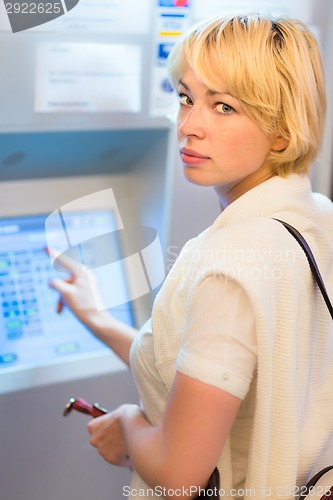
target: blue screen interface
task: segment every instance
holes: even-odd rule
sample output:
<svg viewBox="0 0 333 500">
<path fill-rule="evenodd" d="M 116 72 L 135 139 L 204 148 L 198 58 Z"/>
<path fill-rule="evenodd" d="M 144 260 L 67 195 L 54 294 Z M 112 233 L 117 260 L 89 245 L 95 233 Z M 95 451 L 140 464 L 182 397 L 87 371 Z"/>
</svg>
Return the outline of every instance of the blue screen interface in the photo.
<svg viewBox="0 0 333 500">
<path fill-rule="evenodd" d="M 44 215 L 4 218 L 0 219 L 0 370 L 10 367 L 32 366 L 108 349 L 87 330 L 65 306 L 61 314 L 57 314 L 58 293 L 49 287 L 49 282 L 57 276 L 62 278 L 66 277 L 65 273 L 54 270 L 49 256 L 46 251 L 45 214 Z M 112 210 L 93 210 L 67 215 L 67 226 L 71 225 L 79 237 L 81 232 L 85 241 L 97 227 L 99 233 L 114 231 L 116 227 Z M 134 324 L 130 305 L 128 301 L 111 311 L 116 318 L 128 324 Z M 126 275 L 123 269 L 121 286 L 126 290 Z"/>
</svg>

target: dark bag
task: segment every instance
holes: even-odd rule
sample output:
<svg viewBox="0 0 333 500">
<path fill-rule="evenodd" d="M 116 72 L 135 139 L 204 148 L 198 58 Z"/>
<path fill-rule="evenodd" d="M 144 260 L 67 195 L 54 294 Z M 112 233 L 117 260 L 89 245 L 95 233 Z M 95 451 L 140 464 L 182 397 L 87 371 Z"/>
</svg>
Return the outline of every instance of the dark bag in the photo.
<svg viewBox="0 0 333 500">
<path fill-rule="evenodd" d="M 301 494 L 298 500 L 309 500 L 313 499 L 324 500 L 333 500 L 333 464 L 319 471 L 319 472 L 312 477 L 305 487 L 299 490 Z M 304 251 L 310 266 L 314 278 L 320 290 L 332 318 L 333 320 L 333 307 L 328 295 L 327 291 L 318 267 L 313 254 L 305 239 L 303 237 L 294 227 L 285 222 L 278 219 L 275 219 L 283 225 L 296 240 Z"/>
</svg>

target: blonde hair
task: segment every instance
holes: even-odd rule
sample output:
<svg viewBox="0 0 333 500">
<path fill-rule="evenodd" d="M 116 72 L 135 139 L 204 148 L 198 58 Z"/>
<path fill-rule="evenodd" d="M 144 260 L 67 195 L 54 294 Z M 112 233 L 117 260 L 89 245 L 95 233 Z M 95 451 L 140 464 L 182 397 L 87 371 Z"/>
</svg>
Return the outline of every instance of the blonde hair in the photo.
<svg viewBox="0 0 333 500">
<path fill-rule="evenodd" d="M 244 110 L 266 134 L 275 134 L 286 139 L 289 144 L 281 151 L 271 151 L 269 159 L 275 173 L 284 176 L 292 172 L 308 172 L 310 164 L 314 161 L 320 149 L 326 108 L 323 68 L 319 47 L 314 36 L 302 22 L 284 17 L 273 19 L 265 15 L 253 14 L 246 16 L 238 16 L 216 19 L 200 23 L 183 35 L 173 48 L 168 59 L 169 76 L 175 89 L 188 65 L 200 80 L 210 89 L 216 91 L 226 91 L 241 101 Z"/>
</svg>

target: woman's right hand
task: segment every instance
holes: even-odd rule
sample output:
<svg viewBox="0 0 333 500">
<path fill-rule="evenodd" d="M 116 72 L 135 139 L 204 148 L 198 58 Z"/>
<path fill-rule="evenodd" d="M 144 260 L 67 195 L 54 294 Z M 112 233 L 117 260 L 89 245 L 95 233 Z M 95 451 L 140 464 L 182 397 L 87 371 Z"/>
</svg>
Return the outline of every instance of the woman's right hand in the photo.
<svg viewBox="0 0 333 500">
<path fill-rule="evenodd" d="M 63 279 L 59 278 L 54 279 L 48 284 L 51 288 L 59 292 L 60 296 L 57 306 L 57 312 L 60 314 L 65 304 L 70 309 L 81 322 L 89 326 L 91 317 L 99 313 L 102 308 L 100 296 L 94 279 L 92 274 L 86 272 L 81 264 L 68 256 L 63 254 L 59 256 L 55 250 L 51 249 L 46 249 L 52 259 L 55 260 L 69 273 L 69 277 Z"/>
<path fill-rule="evenodd" d="M 85 326 L 99 339 L 112 350 L 125 363 L 129 366 L 129 354 L 132 343 L 137 333 L 136 329 L 118 320 L 105 309 L 92 273 L 86 271 L 80 262 L 78 262 L 66 255 L 59 255 L 55 250 L 46 249 L 53 261 L 56 257 L 58 263 L 69 273 L 69 277 L 62 279 L 56 278 L 49 283 L 50 287 L 59 292 L 60 296 L 57 307 L 58 314 L 61 312 L 65 304 Z"/>
</svg>

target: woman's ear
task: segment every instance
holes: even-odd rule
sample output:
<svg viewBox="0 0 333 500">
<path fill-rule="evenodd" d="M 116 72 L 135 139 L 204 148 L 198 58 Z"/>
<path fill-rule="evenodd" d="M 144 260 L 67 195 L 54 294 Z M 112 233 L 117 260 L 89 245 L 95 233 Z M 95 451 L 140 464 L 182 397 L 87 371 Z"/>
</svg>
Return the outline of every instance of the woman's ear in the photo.
<svg viewBox="0 0 333 500">
<path fill-rule="evenodd" d="M 281 136 L 277 136 L 273 141 L 272 148 L 270 149 L 274 152 L 279 152 L 285 149 L 289 144 L 289 140 Z"/>
</svg>

